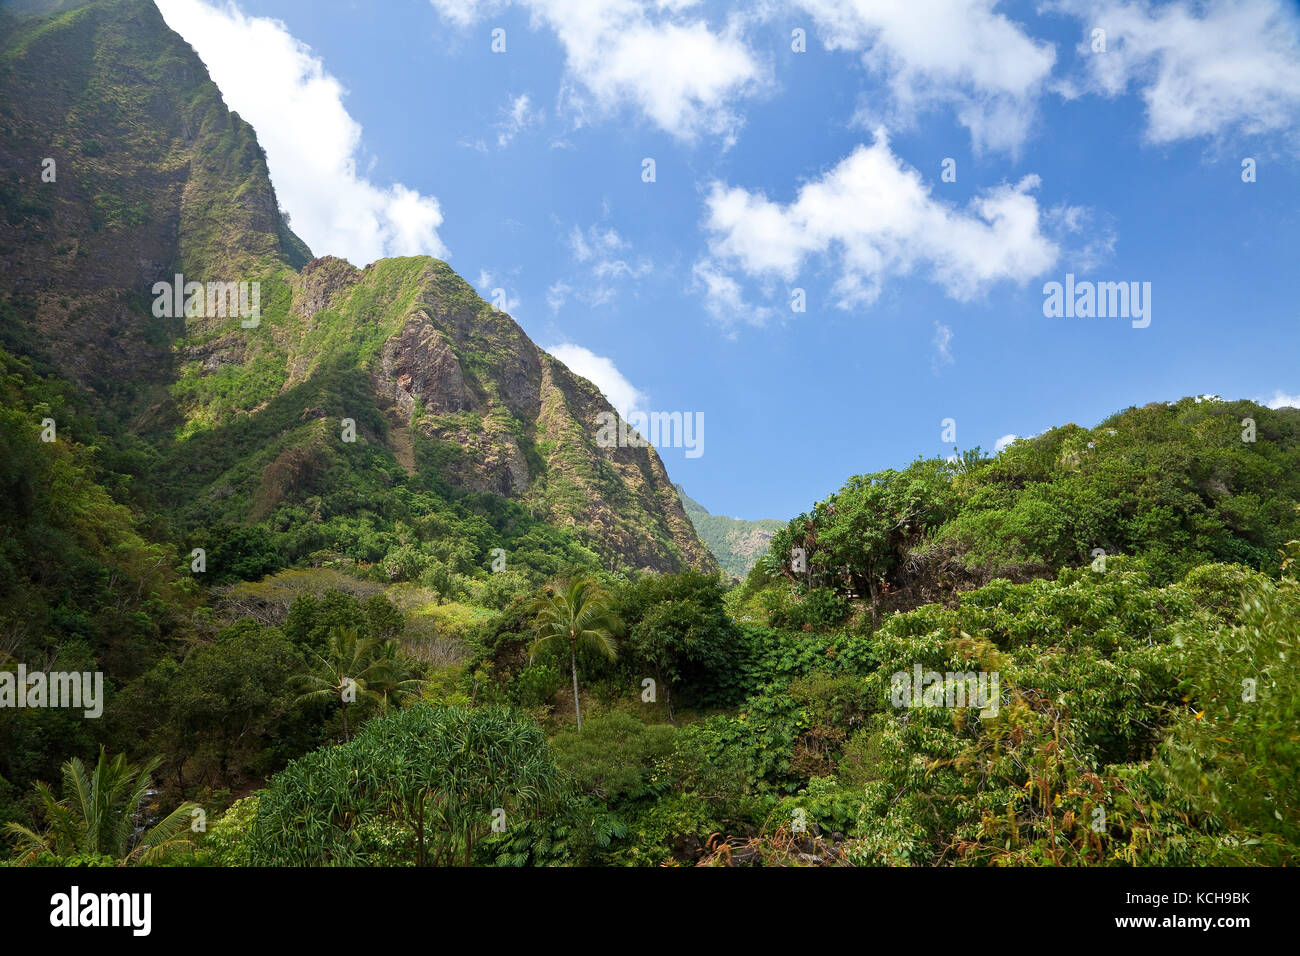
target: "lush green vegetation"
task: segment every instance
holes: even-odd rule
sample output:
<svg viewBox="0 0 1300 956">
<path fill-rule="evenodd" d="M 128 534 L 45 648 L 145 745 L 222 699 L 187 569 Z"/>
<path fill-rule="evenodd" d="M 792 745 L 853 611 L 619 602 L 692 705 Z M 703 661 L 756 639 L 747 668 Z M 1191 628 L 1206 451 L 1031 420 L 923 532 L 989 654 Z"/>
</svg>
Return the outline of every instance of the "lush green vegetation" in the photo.
<svg viewBox="0 0 1300 956">
<path fill-rule="evenodd" d="M 0 297 L 0 669 L 102 673 L 102 718 L 63 707 L 0 707 L 0 821 L 13 865 L 970 865 L 1294 864 L 1300 861 L 1300 411 L 1204 398 L 1123 410 L 1093 429 L 1065 425 L 988 457 L 977 450 L 857 477 L 789 523 L 734 523 L 683 503 L 738 584 L 724 579 L 696 537 L 657 457 L 644 449 L 597 450 L 588 425 L 609 406 L 438 260 L 403 257 L 360 268 L 311 256 L 280 217 L 258 142 L 147 0 L 111 0 L 43 19 L 0 18 L 0 126 L 14 155 L 56 155 L 78 167 L 57 193 L 16 172 L 0 184 L 0 244 L 16 290 Z M 138 276 L 144 262 L 193 275 L 239 276 L 263 283 L 261 324 L 153 319 Z"/>
<path fill-rule="evenodd" d="M 720 566 L 725 573 L 736 578 L 743 578 L 768 549 L 772 535 L 781 528 L 783 523 L 774 519 L 751 521 L 713 514 L 688 496 L 681 485 L 676 485 L 677 492 L 694 529 L 717 558 Z"/>
<path fill-rule="evenodd" d="M 188 840 L 194 813 L 200 809 L 195 804 L 183 803 L 149 828 L 136 831 L 137 815 L 146 801 L 156 761 L 140 768 L 132 767 L 121 754 L 110 759 L 101 748 L 97 765 L 89 774 L 80 759 L 74 757 L 63 766 L 63 798 L 58 800 L 44 783 L 35 787 L 46 826 L 38 832 L 9 821 L 5 828 L 15 840 L 19 862 L 47 865 L 74 862 L 83 865 L 103 860 L 112 863 L 139 860 L 146 863 L 160 861 L 181 848 L 193 849 Z"/>
<path fill-rule="evenodd" d="M 1296 669 L 1300 622 L 1296 414 L 1244 404 L 1194 400 L 1122 412 L 1092 431 L 1064 427 L 988 458 L 975 454 L 860 478 L 784 527 L 743 585 L 729 588 L 714 573 L 614 574 L 556 530 L 503 503 L 443 499 L 437 490 L 395 495 L 393 523 L 279 513 L 258 523 L 198 525 L 170 544 L 133 491 L 132 457 L 101 437 L 74 398 L 24 361 L 5 355 L 3 619 L 10 660 L 104 670 L 111 688 L 101 722 L 56 710 L 0 710 L 4 784 L 0 799 L 16 862 L 568 865 L 689 863 L 999 865 L 1294 864 L 1300 839 Z M 997 675 L 997 698 L 949 706 L 898 706 L 895 675 Z M 209 542 L 210 577 L 189 574 L 184 550 L 198 535 Z M 143 807 L 168 826 L 142 840 L 121 835 Z M 65 424 L 53 444 L 32 440 L 47 410 Z M 313 527 L 355 536 L 295 544 Z M 1257 442 L 1240 441 L 1240 418 L 1256 419 Z M 491 547 L 508 548 L 506 569 L 491 569 Z M 200 807 L 212 825 L 180 828 Z M 62 800 L 43 783 L 63 778 Z"/>
<path fill-rule="evenodd" d="M 956 584 L 987 580 L 994 574 L 1024 579 L 1093 560 L 1099 553 L 1141 556 L 1159 581 L 1173 581 L 1198 564 L 1222 560 L 1276 572 L 1280 545 L 1300 534 L 1300 519 L 1293 507 L 1300 494 L 1300 416 L 1294 409 L 1268 410 L 1253 403 L 1191 399 L 1123 411 L 1090 430 L 1068 425 L 1013 444 L 992 460 L 971 452 L 950 461 L 919 460 L 905 469 L 854 477 L 837 493 L 791 521 L 775 538 L 759 579 L 785 575 L 806 592 L 827 587 L 842 595 L 869 597 L 874 608 L 938 596 Z"/>
</svg>

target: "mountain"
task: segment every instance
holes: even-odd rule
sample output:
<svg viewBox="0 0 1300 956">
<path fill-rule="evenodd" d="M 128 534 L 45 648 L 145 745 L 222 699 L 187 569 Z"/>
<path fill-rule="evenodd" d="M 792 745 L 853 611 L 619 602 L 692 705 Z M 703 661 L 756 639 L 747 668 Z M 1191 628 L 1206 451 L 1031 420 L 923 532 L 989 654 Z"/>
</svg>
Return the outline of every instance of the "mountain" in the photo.
<svg viewBox="0 0 1300 956">
<path fill-rule="evenodd" d="M 712 514 L 688 495 L 679 483 L 675 487 L 696 532 L 709 548 L 724 571 L 733 578 L 742 578 L 751 570 L 758 559 L 767 551 L 774 533 L 784 526 L 784 522 L 774 519 L 746 520 Z"/>
<path fill-rule="evenodd" d="M 199 60 L 144 0 L 0 0 L 0 857 L 0 874 L 19 866 L 377 866 L 804 865 L 941 866 L 1294 866 L 1300 859 L 1300 410 L 1201 396 L 1122 409 L 1090 429 L 1067 423 L 984 456 L 976 450 L 858 475 L 787 523 L 715 517 L 670 482 L 654 449 L 602 447 L 605 401 L 439 260 L 409 256 L 359 266 L 308 250 L 281 213 L 254 130 L 226 109 Z M 715 573 L 635 574 L 636 568 L 715 570 L 701 535 L 744 584 L 730 588 Z"/>
<path fill-rule="evenodd" d="M 331 256 L 315 258 L 281 214 L 254 130 L 226 107 L 198 57 L 147 0 L 41 4 L 26 0 L 0 13 L 0 346 L 45 377 L 69 383 L 88 418 L 71 438 L 102 447 L 121 469 L 134 505 L 154 514 L 158 531 L 225 555 L 218 573 L 242 577 L 303 560 L 379 561 L 395 547 L 445 540 L 450 528 L 428 512 L 455 511 L 458 521 L 491 525 L 458 560 L 483 563 L 489 544 L 551 552 L 560 563 L 587 555 L 609 569 L 714 569 L 717 563 L 697 536 L 654 448 L 599 447 L 597 416 L 613 411 L 596 387 L 538 348 L 509 316 L 486 304 L 445 262 L 425 257 L 380 260 L 361 269 Z M 157 286 L 179 277 L 203 285 L 197 298 Z"/>
</svg>

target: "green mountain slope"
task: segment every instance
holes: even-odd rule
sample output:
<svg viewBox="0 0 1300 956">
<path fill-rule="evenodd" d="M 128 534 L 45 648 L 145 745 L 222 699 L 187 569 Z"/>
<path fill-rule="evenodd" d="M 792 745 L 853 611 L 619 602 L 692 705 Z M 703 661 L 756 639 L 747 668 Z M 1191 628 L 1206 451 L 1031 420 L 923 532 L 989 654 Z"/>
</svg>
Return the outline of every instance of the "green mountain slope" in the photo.
<svg viewBox="0 0 1300 956">
<path fill-rule="evenodd" d="M 50 18 L 0 19 L 0 223 L 0 260 L 5 270 L 5 301 L 19 321 L 5 321 L 5 343 L 45 356 L 64 375 L 103 398 L 106 404 L 127 415 L 175 371 L 169 341 L 182 330 L 180 320 L 155 319 L 150 308 L 152 283 L 179 271 L 193 278 L 255 278 L 274 269 L 301 265 L 311 254 L 280 217 L 263 155 L 250 126 L 228 111 L 195 52 L 168 28 L 152 3 L 91 3 Z"/>
<path fill-rule="evenodd" d="M 735 578 L 743 578 L 752 568 L 760 556 L 767 551 L 773 534 L 785 524 L 777 519 L 764 519 L 751 521 L 712 514 L 687 495 L 683 487 L 679 484 L 675 487 L 696 532 L 709 548 L 724 571 Z"/>
<path fill-rule="evenodd" d="M 1283 545 L 1300 535 L 1300 409 L 1269 409 L 1251 402 L 1192 397 L 1121 411 L 1091 430 L 1070 424 L 1012 444 L 993 459 L 971 452 L 954 461 L 919 460 L 905 469 L 851 477 L 843 488 L 777 532 L 758 576 L 784 576 L 802 594 L 869 600 L 875 611 L 949 600 L 957 590 L 979 586 L 998 576 L 1018 580 L 1053 576 L 1066 567 L 1097 564 L 1118 554 L 1133 557 L 1160 583 L 1176 581 L 1192 568 L 1210 562 L 1233 562 L 1276 574 Z M 804 567 L 794 568 L 797 549 L 803 549 Z"/>
<path fill-rule="evenodd" d="M 140 497 L 182 535 L 231 537 L 230 528 L 262 526 L 274 542 L 263 569 L 320 555 L 375 562 L 404 535 L 426 545 L 441 535 L 437 528 L 397 529 L 417 517 L 402 489 L 468 508 L 502 527 L 546 523 L 609 569 L 715 568 L 713 557 L 695 535 L 654 448 L 599 448 L 597 415 L 611 410 L 596 388 L 538 349 L 509 317 L 492 309 L 443 262 L 425 258 L 383 260 L 359 270 L 336 258 L 315 259 L 284 222 L 253 129 L 226 109 L 199 59 L 146 0 L 105 0 L 44 17 L 2 18 L 0 63 L 0 266 L 8 278 L 0 305 L 5 349 L 80 387 L 111 444 L 141 444 L 151 475 Z M 254 328 L 234 315 L 155 316 L 153 285 L 178 273 L 190 282 L 259 282 L 261 315 Z M 357 523 L 376 530 L 375 540 L 342 527 Z M 46 157 L 55 160 L 55 181 L 43 179 Z"/>
</svg>

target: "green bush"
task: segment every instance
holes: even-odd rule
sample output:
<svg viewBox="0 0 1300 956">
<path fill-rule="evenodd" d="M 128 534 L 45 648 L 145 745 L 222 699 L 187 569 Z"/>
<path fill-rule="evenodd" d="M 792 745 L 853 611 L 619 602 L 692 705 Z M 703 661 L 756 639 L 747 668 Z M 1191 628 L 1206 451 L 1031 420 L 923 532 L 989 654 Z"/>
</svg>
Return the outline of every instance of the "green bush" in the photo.
<svg viewBox="0 0 1300 956">
<path fill-rule="evenodd" d="M 528 708 L 535 707 L 549 703 L 565 683 L 566 675 L 551 662 L 538 662 L 524 668 L 511 683 L 509 689 L 510 695 L 516 704 Z"/>
<path fill-rule="evenodd" d="M 677 731 L 671 725 L 648 725 L 626 712 L 614 711 L 608 714 L 588 717 L 581 732 L 569 730 L 557 735 L 551 742 L 556 764 L 572 778 L 574 784 L 582 793 L 597 797 L 613 805 L 662 791 L 662 784 L 656 783 L 656 767 L 672 752 Z"/>
</svg>

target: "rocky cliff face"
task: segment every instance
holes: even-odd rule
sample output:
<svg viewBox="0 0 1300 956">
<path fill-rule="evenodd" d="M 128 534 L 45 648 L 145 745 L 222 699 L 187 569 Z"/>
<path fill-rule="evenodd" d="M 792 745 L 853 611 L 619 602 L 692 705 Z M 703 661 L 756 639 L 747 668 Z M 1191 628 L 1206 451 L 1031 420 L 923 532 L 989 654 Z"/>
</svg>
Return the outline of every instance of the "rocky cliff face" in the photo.
<svg viewBox="0 0 1300 956">
<path fill-rule="evenodd" d="M 632 567 L 665 570 L 684 566 L 713 567 L 712 556 L 696 537 L 659 458 L 652 448 L 601 448 L 595 443 L 599 415 L 612 409 L 596 388 L 537 347 L 508 316 L 493 309 L 444 263 L 433 259 L 407 259 L 400 280 L 382 268 L 343 273 L 344 262 L 324 259 L 307 264 L 303 277 L 326 271 L 338 277 L 330 305 L 314 310 L 311 319 L 330 329 L 353 310 L 355 302 L 390 301 L 397 305 L 389 314 L 369 314 L 374 345 L 365 368 L 377 403 L 388 425 L 387 444 L 409 470 L 420 467 L 413 454 L 405 455 L 404 444 L 418 439 L 439 450 L 440 477 L 458 488 L 520 500 L 552 524 L 574 528 L 598 552 L 620 558 Z M 299 305 L 302 296 L 320 297 L 319 283 L 303 281 L 295 293 L 293 311 L 311 312 L 311 306 Z M 292 356 L 290 366 L 313 367 L 323 363 L 322 354 Z M 409 305 L 396 287 L 402 285 L 418 290 Z"/>
<path fill-rule="evenodd" d="M 461 492 L 502 496 L 525 504 L 535 516 L 567 529 L 613 565 L 662 570 L 717 565 L 695 534 L 654 448 L 601 448 L 596 444 L 597 414 L 613 411 L 595 387 L 540 350 L 509 316 L 492 308 L 443 262 L 429 258 L 381 260 L 361 269 L 334 257 L 314 258 L 281 217 L 255 132 L 226 108 L 193 50 L 172 32 L 148 0 L 105 0 L 42 16 L 29 15 L 31 2 L 0 13 L 0 311 L 1 345 L 48 366 L 92 396 L 104 414 L 127 423 L 160 457 L 158 494 L 180 515 L 211 515 L 215 501 L 245 523 L 263 520 L 281 504 L 320 494 L 319 471 L 331 460 L 341 419 L 355 421 L 358 441 L 414 474 Z M 231 314 L 155 315 L 152 287 L 178 273 L 188 281 L 259 282 L 261 314 L 251 328 Z M 42 177 L 46 157 L 56 164 L 53 182 Z"/>
<path fill-rule="evenodd" d="M 152 2 L 135 1 L 82 4 L 52 17 L 15 17 L 8 6 L 0 14 L 0 176 L 0 268 L 5 298 L 38 332 L 27 343 L 83 387 L 118 396 L 166 378 L 172 363 L 168 344 L 177 327 L 150 315 L 147 296 L 152 283 L 177 271 L 197 279 L 247 273 L 272 262 L 300 266 L 310 254 L 280 217 L 262 151 L 250 126 L 227 110 L 196 53 L 167 27 Z"/>
</svg>

